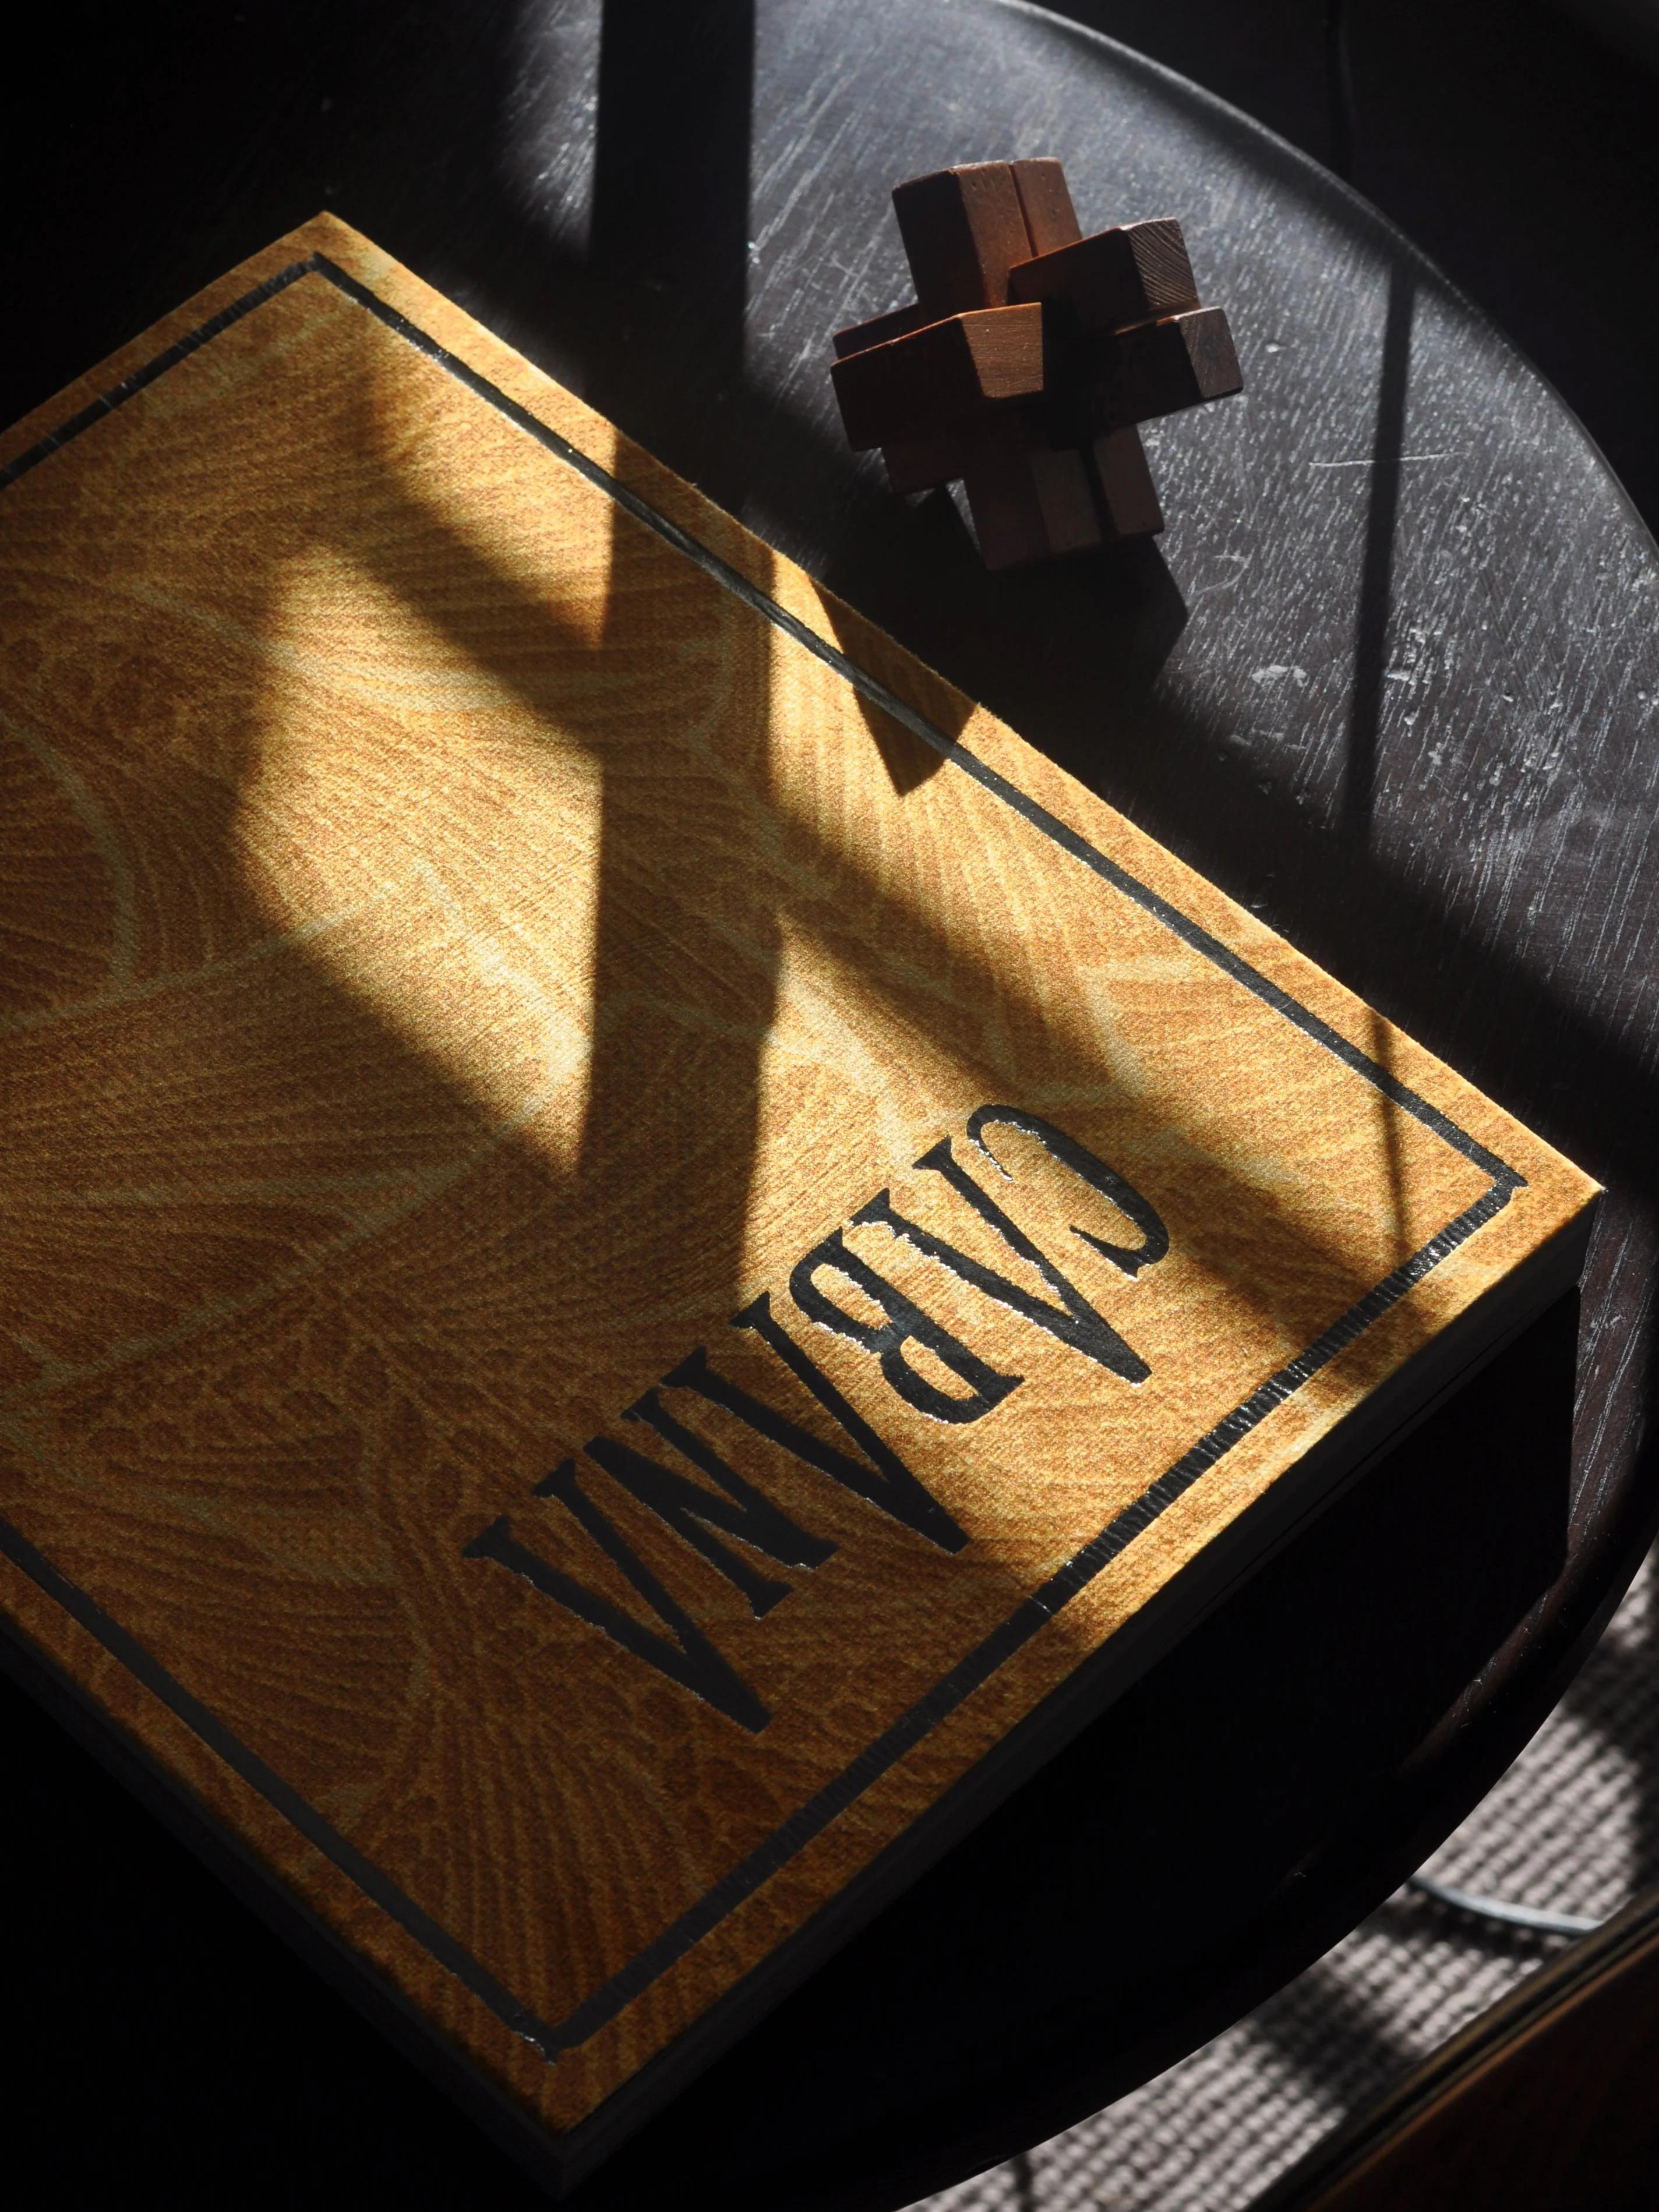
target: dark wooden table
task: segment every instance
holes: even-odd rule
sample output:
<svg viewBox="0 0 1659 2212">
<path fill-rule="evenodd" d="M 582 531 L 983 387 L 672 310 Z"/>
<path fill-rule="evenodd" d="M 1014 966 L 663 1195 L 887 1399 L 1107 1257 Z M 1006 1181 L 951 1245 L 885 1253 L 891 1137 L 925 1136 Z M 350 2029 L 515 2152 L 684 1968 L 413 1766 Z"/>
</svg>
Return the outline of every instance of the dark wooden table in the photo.
<svg viewBox="0 0 1659 2212">
<path fill-rule="evenodd" d="M 1488 1788 L 1559 1698 L 1650 1540 L 1659 1490 L 1642 1443 L 1651 1384 L 1654 1145 L 1659 558 L 1595 452 L 1542 381 L 1364 205 L 1285 146 L 1174 77 L 1035 10 L 991 0 L 737 0 L 664 8 L 595 0 L 325 8 L 147 23 L 99 51 L 63 30 L 63 68 L 11 88 L 40 126 L 17 177 L 37 195 L 0 264 L 15 329 L 0 379 L 8 417 L 319 204 L 331 204 L 607 412 L 1559 1144 L 1611 1187 L 1584 1292 L 1571 1445 L 1575 1310 L 1559 1308 L 646 2132 L 579 2200 L 598 2209 L 704 2197 L 732 2208 L 894 2207 L 1055 2130 L 1195 2047 L 1310 1962 L 1395 1886 Z M 77 2202 L 151 2171 L 177 2204 L 214 2200 L 256 2167 L 277 2200 L 528 2204 L 531 2189 L 20 1697 L 5 1707 L 11 2008 L 33 2031 L 8 2074 L 10 2144 L 50 2161 Z M 988 579 L 946 495 L 904 505 L 843 447 L 826 377 L 829 332 L 907 296 L 889 186 L 945 163 L 1031 153 L 1062 156 L 1084 222 L 1179 214 L 1204 293 L 1231 313 L 1249 395 L 1152 431 L 1167 537 L 1043 570 Z"/>
</svg>

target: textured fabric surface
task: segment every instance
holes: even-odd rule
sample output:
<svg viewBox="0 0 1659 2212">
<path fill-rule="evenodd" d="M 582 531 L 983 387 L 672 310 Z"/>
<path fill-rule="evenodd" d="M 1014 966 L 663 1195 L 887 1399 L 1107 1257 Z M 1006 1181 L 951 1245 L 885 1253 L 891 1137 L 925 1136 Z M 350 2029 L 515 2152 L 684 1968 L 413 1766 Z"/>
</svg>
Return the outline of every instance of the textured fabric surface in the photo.
<svg viewBox="0 0 1659 2212">
<path fill-rule="evenodd" d="M 1225 2034 L 1115 2106 L 1005 2166 L 926 2201 L 928 2212 L 1239 2212 L 1334 2125 L 1358 2112 L 1565 1945 L 1565 1939 L 1507 1932 L 1449 1911 L 1406 1889 L 1297 1980 Z M 1650 1559 L 1568 1697 L 1514 1766 L 1424 1870 L 1466 1892 L 1546 1910 L 1605 1917 L 1659 1875 L 1659 1577 Z"/>
</svg>

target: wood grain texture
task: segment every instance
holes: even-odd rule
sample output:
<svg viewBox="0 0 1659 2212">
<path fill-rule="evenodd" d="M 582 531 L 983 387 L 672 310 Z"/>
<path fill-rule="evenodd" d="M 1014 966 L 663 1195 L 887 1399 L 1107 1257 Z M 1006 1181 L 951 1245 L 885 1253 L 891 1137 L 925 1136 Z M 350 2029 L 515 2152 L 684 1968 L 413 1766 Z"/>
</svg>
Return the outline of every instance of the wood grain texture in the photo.
<svg viewBox="0 0 1659 2212">
<path fill-rule="evenodd" d="M 1034 251 L 1018 184 L 1007 162 L 981 161 L 909 179 L 894 186 L 893 208 L 917 290 L 918 303 L 929 319 L 1006 304 L 1009 269 Z"/>
<path fill-rule="evenodd" d="M 994 407 L 1041 397 L 1045 388 L 1046 361 L 1042 307 L 1033 305 L 969 311 L 879 343 L 836 362 L 831 374 L 849 445 L 856 451 L 910 441 L 977 417 Z"/>
<path fill-rule="evenodd" d="M 1073 449 L 1054 449 L 1017 422 L 998 426 L 1006 434 L 978 436 L 964 459 L 961 474 L 981 554 L 991 568 L 1000 568 L 1088 549 L 1101 543 L 1102 520 L 1092 493 L 1091 458 Z"/>
<path fill-rule="evenodd" d="M 1039 258 L 1018 265 L 1010 272 L 1009 297 L 1013 301 L 1064 300 L 1085 329 L 1111 330 L 1194 309 L 1200 301 L 1179 222 L 1169 218 L 1139 221 L 1052 248 L 1038 248 Z"/>
<path fill-rule="evenodd" d="M 1082 234 L 1060 161 L 1042 157 L 1015 160 L 1010 165 L 1031 252 L 1037 255 L 1047 254 L 1077 240 Z"/>
<path fill-rule="evenodd" d="M 1111 535 L 1125 538 L 1161 532 L 1165 524 L 1141 438 L 1133 425 L 1102 434 L 1093 443 L 1092 454 L 1101 489 L 1103 512 Z"/>
<path fill-rule="evenodd" d="M 1092 401 L 1106 427 L 1145 423 L 1163 416 L 1239 393 L 1243 381 L 1225 313 L 1218 308 L 1200 308 L 1095 337 L 1091 348 L 1097 382 Z"/>
<path fill-rule="evenodd" d="M 1328 1437 L 1589 1205 L 1589 1180 L 1216 890 L 367 241 L 325 217 L 251 262 L 106 368 L 3 441 L 8 893 L 4 1498 L 14 1617 L 110 1714 L 554 2135 L 569 2135 L 832 1901 Z"/>
</svg>

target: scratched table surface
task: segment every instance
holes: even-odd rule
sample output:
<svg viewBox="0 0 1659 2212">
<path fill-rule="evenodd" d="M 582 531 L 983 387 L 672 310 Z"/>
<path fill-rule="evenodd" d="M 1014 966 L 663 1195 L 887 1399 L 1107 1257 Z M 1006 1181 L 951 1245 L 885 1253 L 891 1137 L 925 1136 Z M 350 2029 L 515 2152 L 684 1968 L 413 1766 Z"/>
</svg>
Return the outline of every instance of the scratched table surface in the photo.
<svg viewBox="0 0 1659 2212">
<path fill-rule="evenodd" d="M 185 192 L 145 184 L 156 118 L 143 72 L 67 161 L 82 196 L 104 179 L 112 245 L 58 211 L 59 246 L 5 372 L 16 412 L 212 276 L 326 203 L 574 388 L 1526 1120 L 1609 1186 L 1578 1314 L 1559 1307 L 637 2139 L 578 2199 L 620 2208 L 684 2183 L 731 2207 L 896 2206 L 1058 2130 L 1196 2046 L 1301 1969 L 1391 1890 L 1483 1794 L 1559 1697 L 1652 1534 L 1656 1487 L 1644 1451 L 1652 1325 L 1654 1044 L 1658 556 L 1595 449 L 1527 364 L 1358 199 L 1247 120 L 1121 49 L 1009 0 L 721 0 L 675 12 L 593 0 L 459 9 L 368 5 L 223 78 Z M 5 1721 L 18 1805 L 9 1891 L 33 1899 L 18 1967 L 37 2053 L 12 2065 L 14 2127 L 55 2148 L 72 2124 L 82 2178 L 164 2170 L 179 2202 L 179 2140 L 260 2160 L 277 2187 L 364 2188 L 373 2202 L 529 2203 L 535 2193 L 69 1747 L 19 1702 Z M 1182 219 L 1201 289 L 1231 315 L 1247 396 L 1150 428 L 1166 536 L 1050 568 L 988 578 L 949 495 L 893 500 L 874 459 L 846 453 L 827 380 L 830 332 L 908 296 L 890 185 L 946 163 L 1030 154 L 1061 156 L 1085 228 L 1164 213 Z M 89 2094 L 82 2051 L 93 2017 L 102 2081 Z"/>
</svg>

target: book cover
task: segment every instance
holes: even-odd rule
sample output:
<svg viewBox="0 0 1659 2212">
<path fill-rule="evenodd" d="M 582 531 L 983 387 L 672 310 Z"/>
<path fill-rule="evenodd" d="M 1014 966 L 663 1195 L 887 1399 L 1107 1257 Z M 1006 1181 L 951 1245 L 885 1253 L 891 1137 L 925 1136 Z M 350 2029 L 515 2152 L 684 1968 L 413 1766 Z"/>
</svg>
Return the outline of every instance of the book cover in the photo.
<svg viewBox="0 0 1659 2212">
<path fill-rule="evenodd" d="M 1578 1272 L 1596 1191 L 1587 1177 L 1285 943 L 364 239 L 324 216 L 249 262 L 0 441 L 0 1608 L 18 1634 L 355 1978 L 392 1994 L 413 2035 L 545 2179 L 573 2180 Z"/>
</svg>

